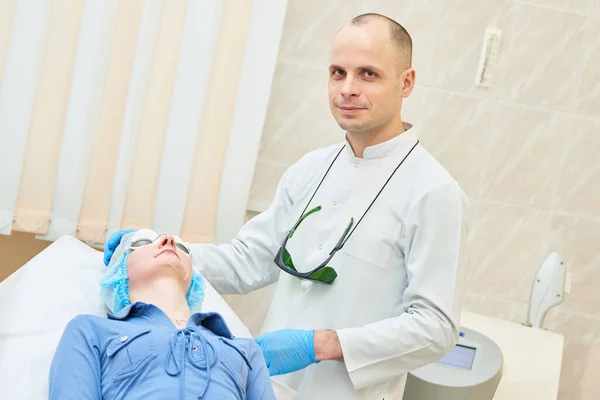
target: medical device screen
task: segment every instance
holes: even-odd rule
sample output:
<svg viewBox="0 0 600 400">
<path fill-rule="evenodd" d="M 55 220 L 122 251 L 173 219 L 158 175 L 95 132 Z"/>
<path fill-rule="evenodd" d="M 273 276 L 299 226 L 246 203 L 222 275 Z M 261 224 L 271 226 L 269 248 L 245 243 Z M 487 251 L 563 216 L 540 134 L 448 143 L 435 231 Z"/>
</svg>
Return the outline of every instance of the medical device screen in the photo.
<svg viewBox="0 0 600 400">
<path fill-rule="evenodd" d="M 456 367 L 471 370 L 476 350 L 475 348 L 460 345 L 456 345 L 445 357 L 438 361 L 440 363 Z"/>
</svg>

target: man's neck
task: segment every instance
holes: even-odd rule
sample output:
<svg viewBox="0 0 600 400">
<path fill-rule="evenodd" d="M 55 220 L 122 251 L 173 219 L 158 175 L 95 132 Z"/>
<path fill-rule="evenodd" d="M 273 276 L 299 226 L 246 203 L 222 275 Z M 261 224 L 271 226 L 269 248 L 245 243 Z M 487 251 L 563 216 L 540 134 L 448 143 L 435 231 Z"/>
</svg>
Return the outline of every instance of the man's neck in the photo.
<svg viewBox="0 0 600 400">
<path fill-rule="evenodd" d="M 346 131 L 346 138 L 352 149 L 356 157 L 361 158 L 363 157 L 365 149 L 368 147 L 382 143 L 387 141 L 405 132 L 404 124 L 401 122 L 398 126 L 398 123 L 391 127 L 380 128 L 376 130 L 370 131 L 355 132 L 351 131 Z"/>
<path fill-rule="evenodd" d="M 153 282 L 143 287 L 131 289 L 130 296 L 130 301 L 133 303 L 140 301 L 145 303 L 152 304 L 159 308 L 180 328 L 181 321 L 187 322 L 191 314 L 191 312 L 186 299 L 186 295 L 176 281 L 168 279 L 161 279 Z"/>
</svg>

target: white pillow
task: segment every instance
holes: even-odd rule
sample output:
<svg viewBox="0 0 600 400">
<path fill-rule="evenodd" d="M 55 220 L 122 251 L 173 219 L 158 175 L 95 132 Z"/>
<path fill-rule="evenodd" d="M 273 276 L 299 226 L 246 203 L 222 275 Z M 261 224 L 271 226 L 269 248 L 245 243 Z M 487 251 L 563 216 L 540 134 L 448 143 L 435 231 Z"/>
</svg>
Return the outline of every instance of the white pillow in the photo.
<svg viewBox="0 0 600 400">
<path fill-rule="evenodd" d="M 48 387 L 48 372 L 57 344 L 67 323 L 78 314 L 91 314 L 106 318 L 107 311 L 101 297 L 99 283 L 105 270 L 102 253 L 90 247 L 71 236 L 63 236 L 52 244 L 0 284 L 0 399 L 13 399 L 38 400 L 47 399 Z M 234 336 L 251 338 L 251 333 L 211 285 L 207 283 L 202 311 L 216 311 L 223 315 Z"/>
</svg>

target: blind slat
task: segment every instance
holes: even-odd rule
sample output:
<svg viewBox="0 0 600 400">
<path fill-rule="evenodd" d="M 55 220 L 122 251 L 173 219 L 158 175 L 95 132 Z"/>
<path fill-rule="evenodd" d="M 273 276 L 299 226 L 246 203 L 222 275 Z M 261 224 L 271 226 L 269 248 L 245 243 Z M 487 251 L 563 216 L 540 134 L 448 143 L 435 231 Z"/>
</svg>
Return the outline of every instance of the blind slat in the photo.
<svg viewBox="0 0 600 400">
<path fill-rule="evenodd" d="M 120 1 L 117 13 L 115 29 L 112 35 L 111 48 L 98 125 L 94 137 L 90 163 L 86 181 L 86 186 L 79 221 L 79 230 L 77 236 L 80 240 L 91 242 L 102 241 L 106 232 L 106 227 L 110 205 L 110 196 L 114 175 L 118 148 L 134 55 L 135 46 L 141 19 L 142 0 L 130 0 L 125 2 Z"/>
<path fill-rule="evenodd" d="M 247 33 L 247 39 L 242 66 L 242 71 L 235 104 L 235 111 L 233 116 L 221 182 L 217 215 L 216 242 L 225 242 L 232 239 L 244 222 L 254 170 L 266 115 L 286 12 L 287 0 L 253 0 L 250 24 Z M 261 89 L 258 93 L 256 87 Z"/>
<path fill-rule="evenodd" d="M 37 86 L 43 55 L 46 33 L 50 17 L 52 2 L 37 0 L 21 0 L 17 5 L 4 70 L 2 84 L 0 88 L 0 234 L 10 234 L 18 192 L 26 146 L 36 94 Z"/>
<path fill-rule="evenodd" d="M 153 222 L 153 229 L 158 232 L 180 233 L 183 221 L 190 179 L 193 167 L 196 146 L 200 123 L 208 89 L 221 14 L 222 0 L 208 0 L 201 2 L 189 0 L 184 26 L 183 35 L 172 100 L 157 190 Z"/>
<path fill-rule="evenodd" d="M 17 0 L 4 0 L 0 2 L 0 83 L 1 85 L 8 48 L 10 42 Z"/>
<path fill-rule="evenodd" d="M 206 104 L 195 151 L 194 164 L 188 190 L 188 194 L 181 234 L 182 239 L 191 242 L 212 242 L 214 237 L 221 173 L 225 155 L 238 82 L 246 39 L 246 33 L 249 22 L 252 1 L 246 0 L 237 2 L 224 2 L 222 15 L 207 98 L 211 99 Z"/>
<path fill-rule="evenodd" d="M 152 68 L 150 74 L 139 134 L 137 140 L 122 220 L 122 226 L 130 228 L 149 228 L 152 224 L 158 177 L 165 137 L 169 109 L 173 91 L 174 81 L 181 40 L 186 7 L 186 0 L 170 0 L 164 3 L 155 48 Z"/>
<path fill-rule="evenodd" d="M 75 235 L 82 206 L 88 168 L 93 139 L 99 116 L 103 89 L 106 77 L 110 46 L 110 39 L 115 26 L 118 0 L 107 0 L 99 2 L 94 0 L 86 0 L 83 11 L 81 26 L 78 36 L 78 42 L 65 124 L 52 205 L 52 216 L 47 235 L 37 237 L 46 240 L 55 240 L 64 235 Z"/>
<path fill-rule="evenodd" d="M 115 231 L 121 229 L 121 224 L 132 166 L 136 143 L 139 132 L 152 63 L 163 4 L 163 0 L 146 0 L 144 5 L 139 33 L 136 46 L 135 55 L 121 138 L 118 150 L 117 166 L 112 191 L 108 225 L 107 238 Z"/>
<path fill-rule="evenodd" d="M 77 38 L 82 16 L 83 0 L 54 0 L 44 53 L 44 57 L 27 145 L 15 212 L 14 230 L 45 234 L 48 229 L 59 157 L 60 147 L 77 44 Z"/>
</svg>

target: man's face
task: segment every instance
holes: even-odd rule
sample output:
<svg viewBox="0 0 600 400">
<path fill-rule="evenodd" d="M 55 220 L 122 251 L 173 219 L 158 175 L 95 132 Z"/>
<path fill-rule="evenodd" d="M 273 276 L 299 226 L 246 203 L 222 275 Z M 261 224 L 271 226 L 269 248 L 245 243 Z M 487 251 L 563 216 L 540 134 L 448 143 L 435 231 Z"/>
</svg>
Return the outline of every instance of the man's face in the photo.
<svg viewBox="0 0 600 400">
<path fill-rule="evenodd" d="M 186 293 L 190 285 L 192 276 L 192 262 L 190 256 L 176 246 L 176 242 L 174 237 L 170 235 L 161 235 L 153 244 L 132 250 L 129 255 L 127 261 L 127 271 L 129 280 L 129 284 L 132 290 L 145 285 L 157 279 L 172 279 L 177 281 L 180 285 L 184 294 Z"/>
<path fill-rule="evenodd" d="M 351 132 L 370 132 L 385 127 L 396 120 L 400 122 L 402 98 L 408 96 L 412 90 L 414 70 L 404 70 L 398 50 L 391 41 L 387 24 L 377 21 L 373 21 L 363 26 L 346 26 L 337 34 L 331 49 L 329 77 L 329 98 L 332 114 L 342 129 Z"/>
</svg>

